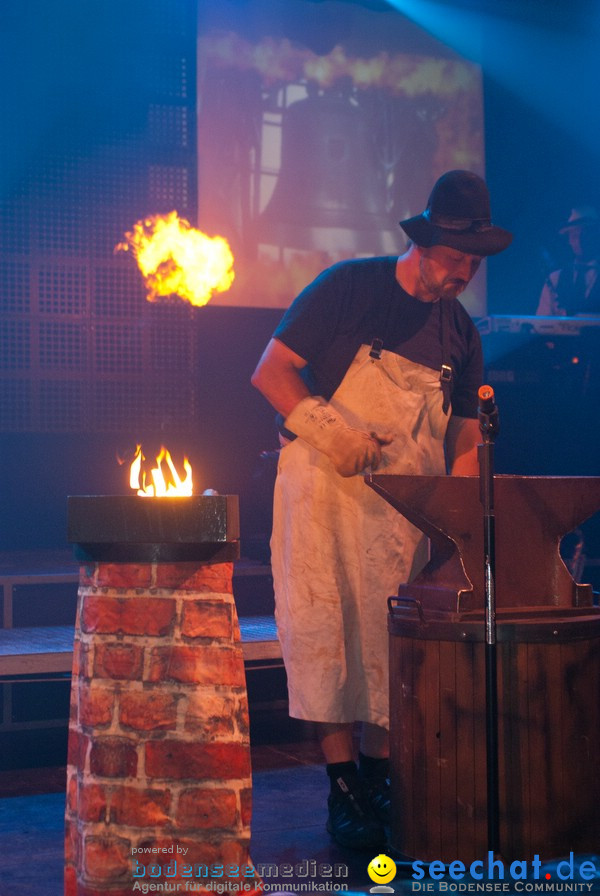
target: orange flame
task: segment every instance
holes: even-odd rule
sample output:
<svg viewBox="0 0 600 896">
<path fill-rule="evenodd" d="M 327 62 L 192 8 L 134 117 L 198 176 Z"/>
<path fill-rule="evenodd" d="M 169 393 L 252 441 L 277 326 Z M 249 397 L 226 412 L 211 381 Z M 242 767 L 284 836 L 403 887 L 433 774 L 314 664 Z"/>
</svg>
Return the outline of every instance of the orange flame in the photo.
<svg viewBox="0 0 600 896">
<path fill-rule="evenodd" d="M 142 469 L 142 462 L 146 459 L 142 453 L 141 445 L 137 445 L 135 456 L 130 468 L 130 486 L 137 491 L 138 496 L 153 497 L 163 497 L 192 496 L 193 492 L 192 469 L 187 457 L 182 461 L 186 476 L 181 479 L 174 465 L 169 451 L 162 445 L 156 460 L 156 467 L 150 471 L 151 482 L 147 481 L 146 471 Z M 169 475 L 164 475 L 166 466 Z"/>
<path fill-rule="evenodd" d="M 148 301 L 155 302 L 161 297 L 176 295 L 195 306 L 206 306 L 214 292 L 225 292 L 234 281 L 233 255 L 226 240 L 219 236 L 211 237 L 192 227 L 188 221 L 179 217 L 175 210 L 166 215 L 155 215 L 135 223 L 131 231 L 126 232 L 124 241 L 115 246 L 115 251 L 132 251 L 145 281 Z"/>
</svg>

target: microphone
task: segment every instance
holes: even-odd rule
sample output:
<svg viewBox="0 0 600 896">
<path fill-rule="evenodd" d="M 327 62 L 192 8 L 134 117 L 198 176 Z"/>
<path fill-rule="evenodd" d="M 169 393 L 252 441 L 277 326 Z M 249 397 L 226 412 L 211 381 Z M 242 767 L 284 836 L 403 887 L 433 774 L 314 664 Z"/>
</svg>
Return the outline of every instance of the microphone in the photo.
<svg viewBox="0 0 600 896">
<path fill-rule="evenodd" d="M 499 429 L 499 419 L 498 410 L 495 401 L 494 389 L 488 385 L 482 385 L 478 391 L 478 400 L 479 398 L 478 411 L 479 426 L 483 435 L 489 438 L 495 436 Z"/>
<path fill-rule="evenodd" d="M 478 389 L 479 409 L 479 413 L 489 414 L 495 409 L 495 397 L 493 388 L 488 385 L 483 385 Z"/>
</svg>

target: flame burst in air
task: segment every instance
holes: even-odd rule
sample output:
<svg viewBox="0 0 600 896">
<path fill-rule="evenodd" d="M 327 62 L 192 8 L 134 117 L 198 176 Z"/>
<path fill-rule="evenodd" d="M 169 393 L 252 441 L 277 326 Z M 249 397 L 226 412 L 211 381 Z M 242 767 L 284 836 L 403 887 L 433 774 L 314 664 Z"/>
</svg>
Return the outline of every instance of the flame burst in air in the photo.
<svg viewBox="0 0 600 896">
<path fill-rule="evenodd" d="M 184 458 L 183 465 L 186 476 L 182 479 L 175 468 L 169 451 L 162 446 L 156 460 L 156 467 L 151 469 L 148 476 L 142 468 L 142 463 L 145 459 L 140 445 L 137 445 L 135 456 L 130 468 L 130 487 L 137 491 L 137 495 L 148 497 L 190 497 L 193 493 L 192 468 L 187 458 Z"/>
<path fill-rule="evenodd" d="M 233 255 L 226 240 L 219 236 L 211 237 L 192 227 L 188 221 L 179 217 L 175 210 L 166 215 L 155 215 L 135 223 L 132 229 L 125 234 L 125 241 L 115 246 L 115 251 L 131 251 L 145 280 L 148 301 L 156 302 L 159 298 L 176 295 L 196 306 L 206 305 L 214 292 L 225 292 L 234 281 Z"/>
</svg>

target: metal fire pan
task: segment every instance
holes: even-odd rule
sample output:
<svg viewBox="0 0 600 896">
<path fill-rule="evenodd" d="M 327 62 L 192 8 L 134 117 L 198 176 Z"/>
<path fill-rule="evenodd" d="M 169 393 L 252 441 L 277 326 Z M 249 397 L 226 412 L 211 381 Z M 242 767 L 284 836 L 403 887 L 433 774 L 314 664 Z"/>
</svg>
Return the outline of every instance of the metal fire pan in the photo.
<svg viewBox="0 0 600 896">
<path fill-rule="evenodd" d="M 158 561 L 164 562 L 194 560 L 228 561 L 239 558 L 239 503 L 237 495 L 207 495 L 188 497 L 152 497 L 103 495 L 99 496 L 68 496 L 68 541 L 76 546 L 75 553 L 81 559 L 151 562 Z"/>
</svg>

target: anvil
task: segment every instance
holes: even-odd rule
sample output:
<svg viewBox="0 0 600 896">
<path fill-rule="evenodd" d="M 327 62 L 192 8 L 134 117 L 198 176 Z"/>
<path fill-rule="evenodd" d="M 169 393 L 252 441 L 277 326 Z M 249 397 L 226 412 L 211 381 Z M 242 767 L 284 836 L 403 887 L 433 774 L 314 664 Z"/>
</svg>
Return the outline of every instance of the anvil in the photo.
<svg viewBox="0 0 600 896">
<path fill-rule="evenodd" d="M 495 598 L 497 607 L 587 607 L 593 604 L 592 586 L 575 582 L 560 555 L 560 540 L 600 509 L 600 477 L 536 477 L 494 475 L 495 552 Z M 431 539 L 430 561 L 410 584 L 402 584 L 399 594 L 419 600 L 430 609 L 459 613 L 483 609 L 485 602 L 484 565 L 484 516 L 479 477 L 372 474 L 365 477 L 366 483 Z"/>
</svg>

